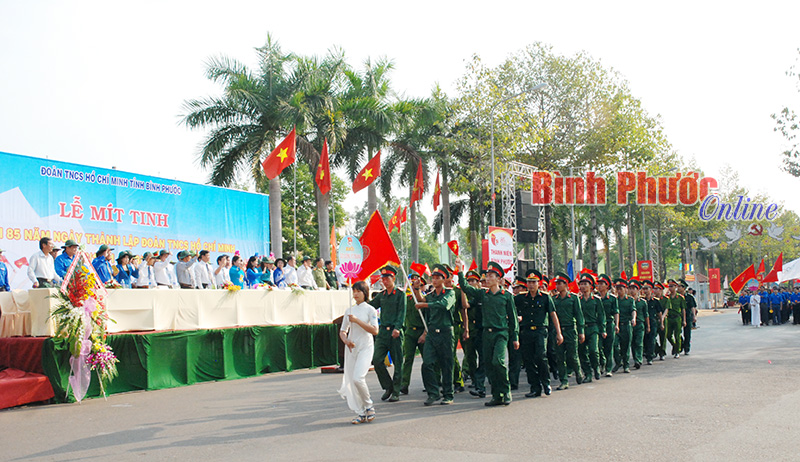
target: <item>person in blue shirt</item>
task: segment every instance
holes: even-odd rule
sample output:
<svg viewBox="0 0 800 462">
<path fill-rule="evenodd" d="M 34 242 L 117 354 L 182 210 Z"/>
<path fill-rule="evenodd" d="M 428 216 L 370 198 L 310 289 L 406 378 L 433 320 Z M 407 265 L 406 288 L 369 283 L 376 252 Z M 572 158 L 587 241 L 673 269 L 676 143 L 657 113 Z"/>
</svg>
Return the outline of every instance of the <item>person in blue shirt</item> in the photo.
<svg viewBox="0 0 800 462">
<path fill-rule="evenodd" d="M 772 292 L 768 296 L 770 316 L 774 325 L 778 325 L 781 324 L 781 314 L 780 316 L 782 298 L 779 292 L 777 286 L 772 286 Z"/>
<path fill-rule="evenodd" d="M 64 252 L 57 256 L 54 260 L 54 265 L 56 273 L 59 277 L 64 278 L 78 250 L 78 244 L 73 240 L 67 240 L 63 248 Z"/>
<path fill-rule="evenodd" d="M 800 286 L 795 286 L 794 291 L 791 295 L 793 324 L 800 324 Z"/>
<path fill-rule="evenodd" d="M 127 251 L 123 251 L 118 255 L 117 264 L 118 273 L 115 277 L 118 282 L 125 288 L 131 288 L 138 278 L 139 274 L 138 269 L 133 265 L 130 262 L 132 254 Z"/>
<path fill-rule="evenodd" d="M 248 260 L 246 267 L 246 279 L 248 287 L 253 287 L 261 283 L 261 278 L 262 274 L 258 266 L 258 257 L 252 255 Z"/>
<path fill-rule="evenodd" d="M 243 261 L 239 255 L 236 255 L 231 259 L 232 265 L 229 271 L 231 283 L 240 287 L 241 288 L 245 288 L 245 278 L 244 265 Z"/>
<path fill-rule="evenodd" d="M 762 288 L 757 292 L 761 299 L 760 310 L 761 319 L 761 323 L 765 326 L 769 325 L 769 322 L 771 318 L 769 311 L 769 291 L 764 288 Z"/>
<path fill-rule="evenodd" d="M 740 305 L 740 309 L 742 320 L 744 326 L 751 324 L 751 314 L 749 304 L 749 297 L 742 292 L 742 295 L 740 295 L 738 300 Z"/>
<path fill-rule="evenodd" d="M 261 261 L 260 267 L 261 273 L 261 277 L 260 279 L 261 283 L 266 284 L 270 286 L 274 286 L 272 279 L 272 270 L 274 267 L 274 261 L 268 257 L 264 257 Z"/>
<path fill-rule="evenodd" d="M 284 271 L 285 261 L 283 258 L 277 258 L 275 262 L 276 267 L 273 273 L 273 281 L 276 286 L 280 288 L 286 288 L 285 275 Z"/>
<path fill-rule="evenodd" d="M 6 266 L 4 262 L 0 261 L 0 292 L 10 291 L 11 290 L 8 279 L 8 275 Z M 0 248 L 0 257 L 4 250 Z"/>
<path fill-rule="evenodd" d="M 100 279 L 101 283 L 106 284 L 113 281 L 112 270 L 110 263 L 107 260 L 106 252 L 110 251 L 115 249 L 109 247 L 103 243 L 96 253 L 96 258 L 91 262 Z"/>
</svg>

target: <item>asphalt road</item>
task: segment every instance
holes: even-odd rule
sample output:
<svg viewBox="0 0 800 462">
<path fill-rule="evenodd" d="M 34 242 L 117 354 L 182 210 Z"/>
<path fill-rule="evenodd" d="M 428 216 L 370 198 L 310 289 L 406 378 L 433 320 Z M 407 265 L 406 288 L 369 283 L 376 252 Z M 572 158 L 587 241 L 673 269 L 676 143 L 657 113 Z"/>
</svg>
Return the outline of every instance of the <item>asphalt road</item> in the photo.
<svg viewBox="0 0 800 462">
<path fill-rule="evenodd" d="M 378 416 L 372 424 L 350 425 L 352 415 L 336 392 L 342 376 L 307 370 L 165 390 L 114 395 L 77 404 L 22 407 L 0 412 L 0 459 L 9 461 L 106 459 L 115 461 L 138 460 L 402 460 L 645 460 L 726 460 L 798 460 L 797 440 L 800 432 L 800 326 L 788 325 L 762 328 L 742 327 L 735 311 L 701 318 L 700 328 L 694 331 L 692 355 L 666 359 L 639 370 L 553 393 L 550 397 L 526 399 L 524 388 L 514 394 L 514 402 L 508 407 L 486 408 L 483 400 L 457 393 L 454 405 L 424 407 L 418 360 L 415 366 L 410 394 L 397 403 L 382 403 L 377 379 L 372 372 L 368 377 Z"/>
</svg>

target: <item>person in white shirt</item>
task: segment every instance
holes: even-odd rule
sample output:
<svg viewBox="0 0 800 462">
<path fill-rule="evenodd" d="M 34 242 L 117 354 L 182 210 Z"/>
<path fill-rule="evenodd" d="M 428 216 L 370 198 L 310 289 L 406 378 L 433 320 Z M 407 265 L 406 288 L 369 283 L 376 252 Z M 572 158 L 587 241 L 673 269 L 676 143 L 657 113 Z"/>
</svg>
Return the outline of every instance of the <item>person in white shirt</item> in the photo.
<svg viewBox="0 0 800 462">
<path fill-rule="evenodd" d="M 193 254 L 193 252 L 187 251 L 182 251 L 178 253 L 177 257 L 179 261 L 176 265 L 175 269 L 178 283 L 182 289 L 192 289 L 196 288 L 197 284 L 193 268 L 197 263 L 197 259 Z"/>
<path fill-rule="evenodd" d="M 214 269 L 210 263 L 210 253 L 206 250 L 201 250 L 198 257 L 198 261 L 194 268 L 197 286 L 197 288 L 204 289 L 212 289 L 216 288 L 215 286 Z"/>
<path fill-rule="evenodd" d="M 305 289 L 311 289 L 315 290 L 319 288 L 318 287 L 315 280 L 313 276 L 313 269 L 311 265 L 312 262 L 310 257 L 304 256 L 302 264 L 296 273 L 299 286 Z"/>
<path fill-rule="evenodd" d="M 283 270 L 284 276 L 284 280 L 287 286 L 291 286 L 293 284 L 298 285 L 298 279 L 295 256 L 292 256 L 287 259 L 287 266 Z"/>
<path fill-rule="evenodd" d="M 761 325 L 761 313 L 760 306 L 761 298 L 756 289 L 751 290 L 750 302 L 751 318 L 751 322 L 753 326 L 758 327 Z"/>
<path fill-rule="evenodd" d="M 139 264 L 138 269 L 139 277 L 135 280 L 134 288 L 150 288 L 156 286 L 154 275 L 153 265 L 156 259 L 154 255 L 149 252 L 145 252 L 142 258 L 142 262 Z"/>
<path fill-rule="evenodd" d="M 214 270 L 214 277 L 217 288 L 220 288 L 227 284 L 231 284 L 230 275 L 230 259 L 228 255 L 223 254 L 218 257 L 217 260 L 218 267 Z"/>
<path fill-rule="evenodd" d="M 40 238 L 39 245 L 40 250 L 31 256 L 28 265 L 27 274 L 32 283 L 34 288 L 49 288 L 61 283 L 62 279 L 55 272 L 54 260 L 51 254 L 54 247 L 52 239 L 47 237 Z"/>
<path fill-rule="evenodd" d="M 171 271 L 170 264 L 167 260 L 171 254 L 168 250 L 160 250 L 158 258 L 153 264 L 154 277 L 157 287 L 162 288 L 168 288 L 172 286 L 172 283 L 169 274 Z"/>
</svg>

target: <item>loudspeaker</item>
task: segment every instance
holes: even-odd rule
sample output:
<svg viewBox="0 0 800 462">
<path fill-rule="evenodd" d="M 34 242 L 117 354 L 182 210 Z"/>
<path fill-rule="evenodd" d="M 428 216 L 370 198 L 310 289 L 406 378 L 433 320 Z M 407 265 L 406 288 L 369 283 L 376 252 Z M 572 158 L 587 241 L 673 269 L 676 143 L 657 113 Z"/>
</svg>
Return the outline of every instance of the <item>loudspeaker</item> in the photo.
<svg viewBox="0 0 800 462">
<path fill-rule="evenodd" d="M 520 190 L 516 191 L 515 207 L 517 226 L 516 233 L 517 243 L 529 243 L 536 244 L 538 240 L 539 206 L 532 205 L 531 191 L 525 191 Z"/>
<path fill-rule="evenodd" d="M 542 270 L 535 267 L 535 262 L 532 260 L 523 260 L 521 259 L 517 261 L 517 275 L 520 276 L 525 277 L 530 270 L 536 269 L 540 271 Z"/>
</svg>

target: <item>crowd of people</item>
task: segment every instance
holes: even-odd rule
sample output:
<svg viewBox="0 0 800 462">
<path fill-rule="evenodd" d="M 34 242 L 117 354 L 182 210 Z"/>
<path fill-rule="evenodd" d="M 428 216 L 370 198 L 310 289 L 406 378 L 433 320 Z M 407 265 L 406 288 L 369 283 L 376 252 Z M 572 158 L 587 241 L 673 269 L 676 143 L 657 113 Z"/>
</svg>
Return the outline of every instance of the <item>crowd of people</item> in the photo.
<svg viewBox="0 0 800 462">
<path fill-rule="evenodd" d="M 556 390 L 568 390 L 571 376 L 577 384 L 595 381 L 621 371 L 626 373 L 665 358 L 669 342 L 673 359 L 690 354 L 692 330 L 696 322 L 697 304 L 684 279 L 669 279 L 666 283 L 617 278 L 613 280 L 607 275 L 584 272 L 580 274 L 577 293 L 573 293 L 574 281 L 564 273 L 557 273 L 551 278 L 535 270 L 529 271 L 510 285 L 500 264 L 489 262 L 485 271 L 464 271 L 464 264 L 457 258 L 454 267 L 435 264 L 429 276 L 411 272 L 405 292 L 396 282 L 397 269 L 389 265 L 380 270 L 383 289 L 370 299 L 368 285 L 362 281 L 352 286 L 357 304 L 345 312 L 339 337 L 346 346 L 343 381 L 339 393 L 357 415 L 352 424 L 374 421 L 376 411 L 365 380 L 371 362 L 383 391 L 381 401 L 395 402 L 408 393 L 414 359 L 418 351 L 422 354 L 422 380 L 427 398 L 423 405 L 452 405 L 455 394 L 470 388 L 469 395 L 481 398 L 487 397 L 487 378 L 491 396 L 485 406 L 502 406 L 511 404 L 511 391 L 519 388 L 521 369 L 525 369 L 529 390 L 524 397 L 533 398 L 552 394 L 551 375 L 557 383 Z M 392 359 L 394 369 L 391 375 L 386 365 L 387 353 Z M 459 361 L 456 351 L 460 341 L 463 349 L 463 360 Z"/>
<path fill-rule="evenodd" d="M 307 290 L 336 290 L 345 284 L 344 276 L 335 269 L 332 262 L 304 257 L 299 268 L 294 257 L 278 258 L 257 255 L 249 257 L 246 261 L 237 253 L 232 256 L 224 254 L 218 256 L 214 265 L 209 251 L 179 251 L 175 256 L 168 250 L 159 250 L 136 255 L 127 249 L 114 254 L 115 249 L 102 244 L 95 252 L 91 263 L 101 283 L 113 287 L 148 289 L 152 288 L 199 289 L 217 289 L 237 286 L 242 289 L 252 289 L 267 286 L 284 289 L 296 286 Z M 56 247 L 52 239 L 46 237 L 39 240 L 39 251 L 33 254 L 28 261 L 27 274 L 34 288 L 45 288 L 60 285 L 78 252 L 79 246 L 74 240 L 67 240 L 62 247 Z M 11 291 L 4 265 L 0 265 L 0 291 Z"/>
<path fill-rule="evenodd" d="M 739 298 L 740 311 L 742 319 L 742 324 L 746 326 L 751 325 L 757 327 L 788 323 L 791 316 L 792 324 L 800 324 L 800 286 L 795 286 L 794 289 L 775 284 L 770 287 L 766 286 L 749 288 L 749 292 L 743 291 Z"/>
</svg>

